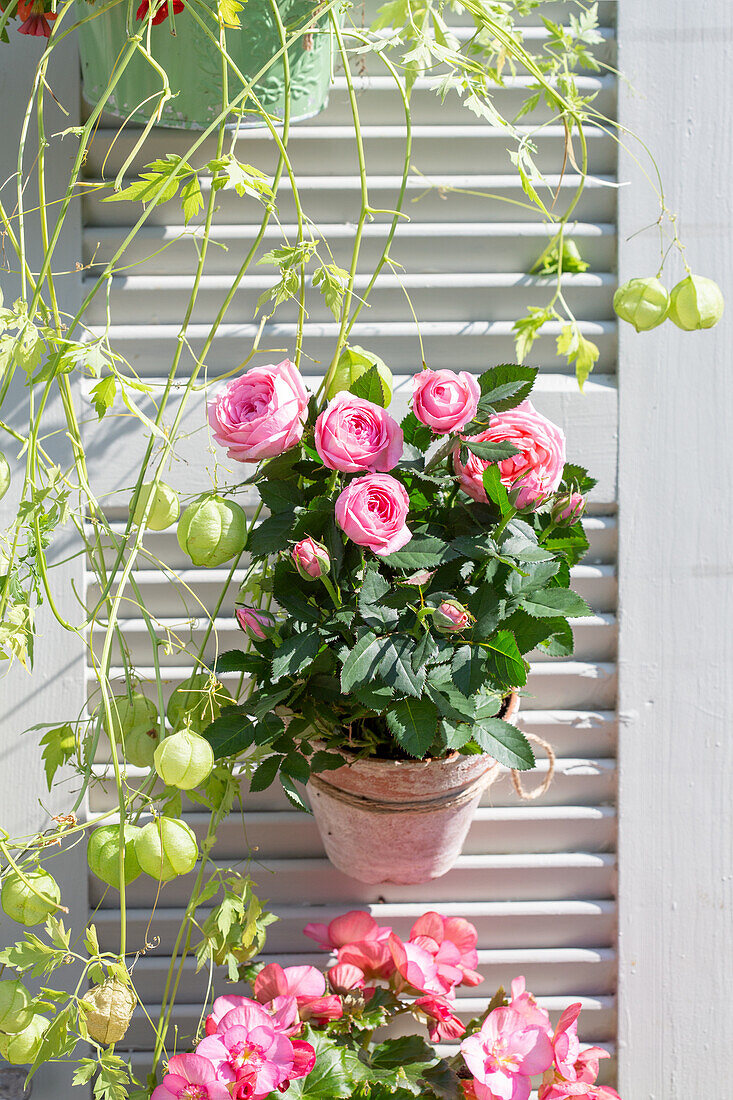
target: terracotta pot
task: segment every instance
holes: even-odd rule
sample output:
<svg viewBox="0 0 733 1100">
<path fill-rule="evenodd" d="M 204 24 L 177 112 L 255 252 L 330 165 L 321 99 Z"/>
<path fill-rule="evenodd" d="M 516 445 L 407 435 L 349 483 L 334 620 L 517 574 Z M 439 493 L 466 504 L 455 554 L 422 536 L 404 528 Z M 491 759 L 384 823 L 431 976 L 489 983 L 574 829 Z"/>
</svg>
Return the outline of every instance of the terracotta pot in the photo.
<svg viewBox="0 0 733 1100">
<path fill-rule="evenodd" d="M 461 851 L 482 793 L 497 777 L 500 765 L 489 755 L 463 755 L 455 751 L 445 759 L 422 761 L 397 761 L 374 759 L 357 759 L 338 769 L 312 776 L 307 788 L 313 812 L 327 855 L 335 867 L 356 880 L 372 884 L 388 882 L 403 884 L 420 883 L 442 876 L 453 866 Z M 502 716 L 511 721 L 518 709 L 519 697 L 513 692 Z"/>
</svg>

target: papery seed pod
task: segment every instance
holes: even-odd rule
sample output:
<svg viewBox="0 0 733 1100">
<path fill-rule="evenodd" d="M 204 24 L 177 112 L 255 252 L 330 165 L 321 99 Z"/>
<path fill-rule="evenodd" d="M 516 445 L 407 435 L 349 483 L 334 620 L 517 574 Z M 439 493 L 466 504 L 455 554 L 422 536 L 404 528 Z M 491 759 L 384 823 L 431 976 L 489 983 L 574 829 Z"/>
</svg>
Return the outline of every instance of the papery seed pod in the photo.
<svg viewBox="0 0 733 1100">
<path fill-rule="evenodd" d="M 95 829 L 90 836 L 87 851 L 88 864 L 92 872 L 105 883 L 119 890 L 119 845 L 120 829 L 119 825 L 107 825 Z M 141 872 L 135 849 L 135 843 L 141 829 L 125 823 L 124 830 L 125 846 L 124 861 L 124 880 L 126 885 L 135 880 Z"/>
<path fill-rule="evenodd" d="M 3 911 L 11 919 L 26 926 L 31 926 L 44 922 L 46 918 L 57 910 L 61 895 L 58 885 L 49 872 L 40 869 L 35 871 L 24 871 L 26 882 L 14 872 L 9 872 L 4 879 L 0 899 Z"/>
<path fill-rule="evenodd" d="M 242 552 L 247 539 L 247 523 L 245 513 L 238 504 L 213 496 L 187 506 L 178 524 L 178 541 L 181 548 L 191 559 L 194 565 L 212 568 L 222 564 Z"/>
<path fill-rule="evenodd" d="M 194 833 L 184 821 L 161 817 L 144 826 L 136 840 L 136 853 L 142 870 L 152 878 L 165 882 L 191 871 L 195 865 L 198 857 L 198 846 Z"/>
<path fill-rule="evenodd" d="M 185 791 L 200 786 L 213 771 L 214 761 L 213 749 L 207 740 L 198 734 L 188 729 L 183 729 L 166 737 L 157 748 L 155 754 L 155 767 L 158 774 L 165 784 Z"/>
<path fill-rule="evenodd" d="M 219 682 L 213 679 L 209 673 L 196 673 L 181 682 L 172 693 L 167 708 L 167 717 L 173 729 L 177 729 L 185 724 L 199 734 L 220 715 L 223 708 L 232 705 L 234 701 L 229 691 Z"/>
<path fill-rule="evenodd" d="M 0 981 L 0 1032 L 7 1034 L 15 1034 L 25 1029 L 32 1021 L 34 1014 L 30 993 L 19 979 Z"/>
<path fill-rule="evenodd" d="M 110 701 L 113 734 L 116 742 L 122 745 L 126 761 L 133 766 L 147 768 L 152 767 L 154 752 L 160 738 L 159 717 L 156 705 L 144 695 L 134 691 L 131 697 L 124 695 L 114 696 Z M 106 733 L 110 738 L 110 728 L 104 709 L 101 704 L 97 711 L 96 717 L 101 719 Z"/>
<path fill-rule="evenodd" d="M 433 622 L 435 629 L 442 633 L 454 633 L 466 630 L 474 618 L 459 601 L 452 599 L 445 599 L 438 607 L 433 617 Z"/>
<path fill-rule="evenodd" d="M 557 496 L 552 506 L 551 519 L 556 526 L 570 526 L 580 519 L 586 509 L 586 497 L 581 493 L 576 491 L 571 493 L 564 493 Z"/>
<path fill-rule="evenodd" d="M 86 1025 L 89 1036 L 100 1045 L 107 1046 L 123 1039 L 128 1029 L 136 1002 L 132 989 L 117 978 L 110 978 L 84 995 L 83 1003 L 88 1010 L 86 1016 Z"/>
<path fill-rule="evenodd" d="M 614 294 L 613 303 L 614 310 L 621 319 L 633 325 L 637 332 L 654 329 L 664 321 L 668 314 L 670 306 L 670 297 L 666 289 L 659 279 L 650 276 L 631 279 L 619 287 Z"/>
<path fill-rule="evenodd" d="M 4 454 L 0 451 L 0 500 L 4 496 L 10 486 L 11 480 L 10 466 Z"/>
<path fill-rule="evenodd" d="M 10 1035 L 0 1034 L 0 1054 L 10 1065 L 22 1065 L 31 1064 L 35 1059 L 41 1044 L 44 1033 L 49 1023 L 48 1019 L 40 1015 L 34 1015 L 30 1023 L 20 1032 Z"/>
<path fill-rule="evenodd" d="M 371 352 L 357 345 L 352 345 L 341 352 L 336 369 L 329 383 L 326 396 L 329 401 L 340 392 L 345 391 L 352 392 L 352 386 L 364 374 L 375 366 L 380 379 L 383 399 L 382 403 L 385 408 L 390 404 L 393 390 L 393 377 L 392 373 L 383 360 Z"/>
<path fill-rule="evenodd" d="M 149 529 L 155 531 L 161 531 L 167 528 L 178 519 L 180 512 L 179 499 L 174 489 L 160 481 L 153 490 L 153 482 L 147 482 L 142 485 L 140 491 L 132 518 L 132 522 L 137 526 L 141 524 L 145 508 L 152 491 L 153 497 L 146 523 Z"/>
<path fill-rule="evenodd" d="M 719 287 L 712 279 L 695 275 L 689 275 L 674 286 L 670 296 L 671 300 L 669 314 L 670 320 L 680 328 L 686 331 L 690 331 L 711 328 L 720 320 L 724 310 L 724 297 Z"/>
</svg>

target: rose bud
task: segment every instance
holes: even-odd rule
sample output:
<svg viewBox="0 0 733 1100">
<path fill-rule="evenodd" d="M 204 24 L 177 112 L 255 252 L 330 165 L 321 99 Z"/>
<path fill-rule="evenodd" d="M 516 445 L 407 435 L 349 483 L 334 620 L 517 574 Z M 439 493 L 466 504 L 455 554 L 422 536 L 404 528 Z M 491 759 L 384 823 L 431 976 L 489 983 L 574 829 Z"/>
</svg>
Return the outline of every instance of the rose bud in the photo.
<svg viewBox="0 0 733 1100">
<path fill-rule="evenodd" d="M 442 633 L 454 633 L 466 630 L 474 618 L 460 602 L 453 599 L 447 599 L 441 603 L 434 614 L 433 621 L 435 628 Z"/>
<path fill-rule="evenodd" d="M 613 307 L 619 318 L 633 325 L 637 332 L 650 330 L 661 324 L 667 316 L 670 308 L 670 297 L 664 285 L 656 277 L 633 278 L 616 289 L 613 300 Z"/>
<path fill-rule="evenodd" d="M 250 638 L 263 641 L 276 626 L 275 616 L 268 611 L 247 607 L 236 608 L 235 616 L 240 627 Z"/>
<path fill-rule="evenodd" d="M 314 540 L 310 535 L 296 543 L 291 553 L 291 557 L 300 576 L 304 579 L 318 579 L 330 571 L 331 561 L 327 549 L 321 544 Z"/>
<path fill-rule="evenodd" d="M 690 275 L 674 286 L 670 296 L 671 300 L 669 317 L 679 328 L 688 331 L 711 328 L 720 320 L 724 309 L 724 299 L 719 286 L 709 278 L 694 275 Z"/>
<path fill-rule="evenodd" d="M 514 482 L 508 490 L 508 495 L 511 505 L 519 512 L 532 512 L 547 499 L 547 492 L 541 485 L 536 477 L 529 473 Z"/>
<path fill-rule="evenodd" d="M 553 523 L 557 526 L 570 526 L 580 519 L 586 508 L 586 498 L 581 492 L 575 492 L 558 495 L 553 505 L 551 516 Z"/>
</svg>

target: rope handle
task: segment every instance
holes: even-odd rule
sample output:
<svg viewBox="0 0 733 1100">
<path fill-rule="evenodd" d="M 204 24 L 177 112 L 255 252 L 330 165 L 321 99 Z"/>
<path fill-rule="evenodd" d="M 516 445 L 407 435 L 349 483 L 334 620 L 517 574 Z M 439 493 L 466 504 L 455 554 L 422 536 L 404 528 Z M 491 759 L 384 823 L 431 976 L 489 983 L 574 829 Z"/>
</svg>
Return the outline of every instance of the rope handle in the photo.
<svg viewBox="0 0 733 1100">
<path fill-rule="evenodd" d="M 546 753 L 548 760 L 548 769 L 543 781 L 536 787 L 528 791 L 523 788 L 520 777 L 521 773 L 515 769 L 511 770 L 512 783 L 515 791 L 519 798 L 529 801 L 540 797 L 546 793 L 553 781 L 556 757 L 552 746 L 545 740 L 533 733 L 525 733 L 527 739 L 537 744 Z"/>
</svg>

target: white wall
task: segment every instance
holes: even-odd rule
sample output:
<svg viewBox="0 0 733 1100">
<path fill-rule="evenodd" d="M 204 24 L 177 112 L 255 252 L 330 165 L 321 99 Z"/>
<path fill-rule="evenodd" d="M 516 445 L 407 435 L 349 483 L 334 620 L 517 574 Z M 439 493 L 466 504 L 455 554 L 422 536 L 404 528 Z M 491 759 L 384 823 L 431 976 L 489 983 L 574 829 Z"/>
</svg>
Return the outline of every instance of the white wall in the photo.
<svg viewBox="0 0 733 1100">
<path fill-rule="evenodd" d="M 622 88 L 619 118 L 653 147 L 665 182 L 669 209 L 678 212 L 692 270 L 717 279 L 726 294 L 729 312 L 712 332 L 685 334 L 668 324 L 639 338 L 626 327 L 620 335 L 620 842 L 620 1093 L 628 1100 L 723 1096 L 729 1089 L 733 1011 L 730 982 L 733 971 L 733 816 L 731 805 L 733 674 L 733 563 L 730 486 L 730 441 L 733 434 L 733 281 L 730 275 L 733 238 L 733 6 L 729 0 L 620 0 L 619 11 L 620 67 L 636 89 Z M 659 216 L 655 205 L 632 155 L 642 155 L 637 145 L 621 155 L 620 178 L 634 183 L 620 194 L 620 278 L 655 272 L 658 252 L 653 232 L 627 241 L 629 235 Z M 673 281 L 680 276 L 680 264 L 669 265 Z"/>
</svg>

